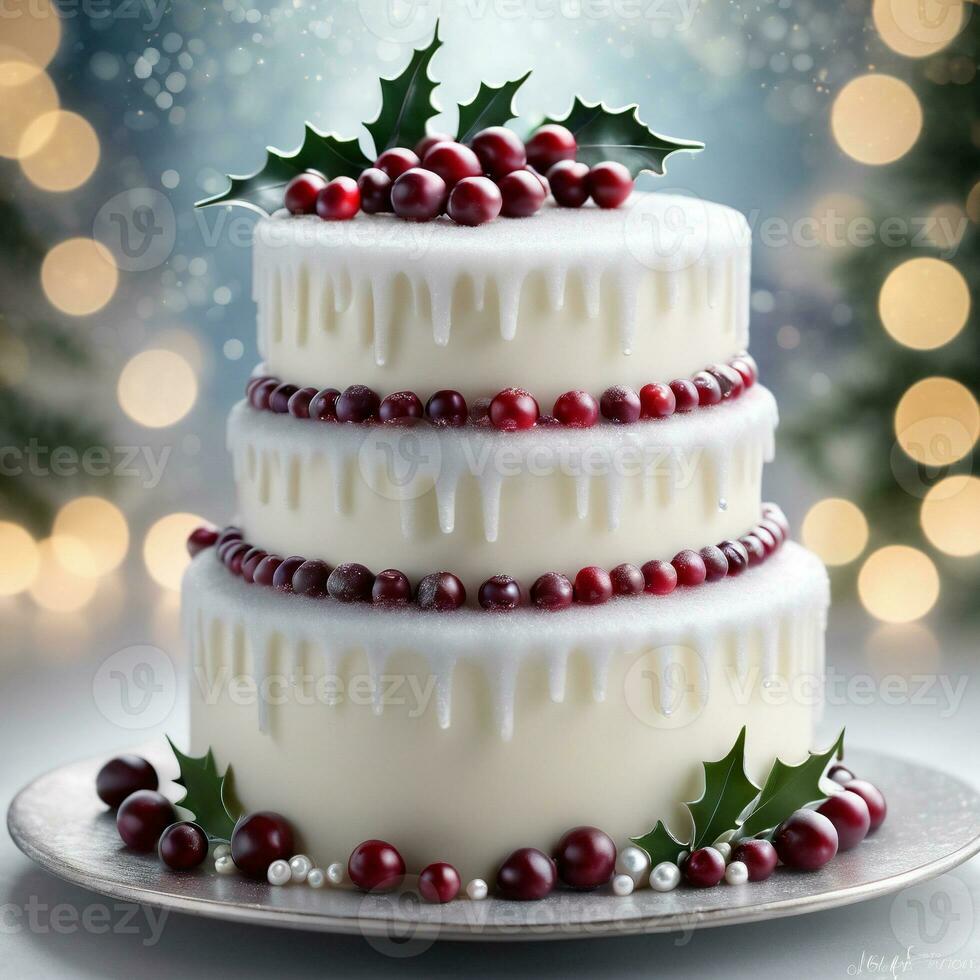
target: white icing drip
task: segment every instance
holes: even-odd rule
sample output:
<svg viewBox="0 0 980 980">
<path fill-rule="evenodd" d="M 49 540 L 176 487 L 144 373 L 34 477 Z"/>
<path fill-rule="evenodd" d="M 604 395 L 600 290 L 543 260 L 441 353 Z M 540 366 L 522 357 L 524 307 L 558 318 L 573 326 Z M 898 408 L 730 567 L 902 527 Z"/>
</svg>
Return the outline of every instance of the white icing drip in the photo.
<svg viewBox="0 0 980 980">
<path fill-rule="evenodd" d="M 566 693 L 568 658 L 568 650 L 560 649 L 549 653 L 548 658 L 548 678 L 550 699 L 556 704 L 564 702 Z"/>
<path fill-rule="evenodd" d="M 375 361 L 377 365 L 382 366 L 386 363 L 391 323 L 392 311 L 393 282 L 391 277 L 384 278 L 379 277 L 371 280 L 371 286 L 373 306 L 374 350 Z"/>
<path fill-rule="evenodd" d="M 580 474 L 575 478 L 576 506 L 577 517 L 581 520 L 587 520 L 590 510 L 591 481 L 588 475 Z"/>
</svg>

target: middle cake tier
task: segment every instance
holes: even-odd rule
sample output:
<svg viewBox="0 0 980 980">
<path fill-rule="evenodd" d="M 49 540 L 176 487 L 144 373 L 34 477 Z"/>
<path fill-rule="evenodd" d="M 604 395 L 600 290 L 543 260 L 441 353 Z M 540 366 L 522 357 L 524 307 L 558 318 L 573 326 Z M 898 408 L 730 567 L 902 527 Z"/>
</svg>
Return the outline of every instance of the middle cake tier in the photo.
<svg viewBox="0 0 980 980">
<path fill-rule="evenodd" d="M 742 535 L 760 519 L 762 467 L 773 455 L 777 410 L 772 394 L 757 384 L 738 400 L 666 419 L 626 425 L 605 424 L 584 430 L 542 427 L 512 434 L 469 425 L 459 429 L 435 428 L 423 422 L 415 426 L 346 424 L 300 419 L 253 410 L 244 401 L 232 408 L 227 439 L 233 457 L 240 519 L 248 538 L 270 552 L 338 562 L 357 561 L 373 569 L 397 568 L 413 578 L 435 571 L 452 571 L 471 589 L 498 572 L 529 582 L 545 571 L 572 573 L 588 563 L 610 568 L 626 561 L 636 564 Z"/>
</svg>

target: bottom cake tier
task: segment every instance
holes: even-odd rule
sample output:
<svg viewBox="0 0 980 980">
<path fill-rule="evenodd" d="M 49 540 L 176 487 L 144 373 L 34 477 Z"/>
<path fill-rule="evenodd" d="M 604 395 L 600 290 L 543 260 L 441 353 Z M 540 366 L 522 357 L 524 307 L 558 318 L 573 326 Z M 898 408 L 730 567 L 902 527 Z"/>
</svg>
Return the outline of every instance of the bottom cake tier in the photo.
<svg viewBox="0 0 980 980">
<path fill-rule="evenodd" d="M 184 578 L 183 615 L 191 658 L 191 749 L 198 754 L 212 748 L 220 766 L 232 765 L 235 794 L 245 810 L 274 809 L 292 820 L 304 849 L 322 866 L 345 859 L 367 837 L 389 840 L 415 870 L 435 861 L 449 861 L 466 877 L 489 876 L 513 849 L 529 845 L 549 851 L 565 829 L 578 824 L 597 824 L 621 844 L 663 819 L 678 832 L 686 831 L 684 802 L 700 795 L 703 762 L 723 757 L 745 725 L 747 774 L 759 782 L 776 756 L 790 763 L 806 758 L 822 696 L 825 618 L 829 599 L 826 573 L 817 558 L 791 542 L 764 563 L 733 578 L 662 597 L 643 595 L 553 613 L 528 609 L 499 614 L 464 608 L 448 614 L 344 604 L 263 590 L 229 574 L 210 549 L 197 556 Z"/>
</svg>

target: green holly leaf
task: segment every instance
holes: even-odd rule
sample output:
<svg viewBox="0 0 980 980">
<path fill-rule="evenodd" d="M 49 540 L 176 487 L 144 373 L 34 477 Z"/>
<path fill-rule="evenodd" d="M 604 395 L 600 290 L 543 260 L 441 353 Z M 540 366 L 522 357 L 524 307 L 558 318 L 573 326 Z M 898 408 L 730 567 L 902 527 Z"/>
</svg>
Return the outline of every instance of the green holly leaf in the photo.
<svg viewBox="0 0 980 980">
<path fill-rule="evenodd" d="M 834 744 L 823 753 L 809 753 L 807 760 L 796 766 L 789 766 L 777 759 L 773 765 L 757 802 L 741 826 L 740 836 L 754 836 L 775 827 L 796 810 L 827 796 L 818 783 L 834 755 L 843 751 L 844 730 L 843 729 Z"/>
<path fill-rule="evenodd" d="M 431 42 L 426 48 L 416 49 L 409 64 L 401 74 L 393 78 L 381 79 L 382 103 L 378 116 L 374 121 L 364 124 L 373 137 L 376 154 L 380 155 L 384 150 L 394 146 L 413 147 L 425 134 L 427 121 L 438 111 L 432 102 L 432 94 L 438 83 L 429 77 L 428 70 L 432 57 L 442 44 L 438 36 L 438 21 Z"/>
<path fill-rule="evenodd" d="M 229 175 L 230 185 L 226 191 L 198 202 L 198 208 L 222 203 L 237 204 L 267 215 L 282 207 L 284 188 L 292 178 L 303 172 L 314 170 L 331 179 L 338 176 L 348 176 L 356 179 L 361 171 L 372 164 L 361 150 L 357 139 L 344 140 L 332 133 L 322 133 L 307 122 L 303 142 L 294 152 L 288 153 L 271 147 L 267 148 L 265 164 L 252 174 L 240 176 Z"/>
<path fill-rule="evenodd" d="M 689 845 L 675 838 L 663 822 L 658 820 L 654 828 L 647 834 L 639 837 L 630 838 L 633 843 L 642 849 L 648 854 L 652 868 L 664 861 L 676 862 L 678 855 L 680 851 L 689 849 Z"/>
<path fill-rule="evenodd" d="M 699 152 L 705 145 L 697 141 L 676 139 L 655 133 L 638 118 L 636 104 L 617 110 L 610 109 L 602 103 L 589 104 L 576 96 L 570 111 L 564 119 L 547 118 L 544 122 L 563 125 L 575 135 L 578 146 L 577 159 L 591 165 L 607 160 L 618 161 L 628 168 L 634 178 L 641 172 L 647 170 L 659 175 L 665 174 L 665 158 L 676 152 Z"/>
<path fill-rule="evenodd" d="M 746 730 L 743 726 L 735 743 L 729 753 L 721 760 L 703 764 L 705 787 L 701 797 L 696 801 L 686 804 L 692 815 L 695 829 L 691 849 L 695 850 L 711 844 L 722 834 L 738 826 L 738 818 L 759 793 L 759 789 L 746 775 L 744 769 L 744 754 Z"/>
<path fill-rule="evenodd" d="M 528 71 L 521 78 L 505 83 L 497 88 L 482 82 L 476 96 L 468 103 L 458 105 L 458 118 L 457 141 L 467 143 L 481 130 L 490 126 L 501 126 L 516 116 L 513 106 L 513 97 L 532 72 Z"/>
<path fill-rule="evenodd" d="M 231 770 L 230 765 L 223 775 L 219 775 L 211 749 L 203 756 L 195 758 L 182 753 L 168 736 L 168 740 L 180 768 L 180 777 L 174 781 L 186 790 L 178 805 L 192 812 L 195 820 L 202 828 L 210 839 L 229 842 L 237 819 L 232 813 L 237 811 L 237 806 L 233 801 L 231 791 Z"/>
</svg>

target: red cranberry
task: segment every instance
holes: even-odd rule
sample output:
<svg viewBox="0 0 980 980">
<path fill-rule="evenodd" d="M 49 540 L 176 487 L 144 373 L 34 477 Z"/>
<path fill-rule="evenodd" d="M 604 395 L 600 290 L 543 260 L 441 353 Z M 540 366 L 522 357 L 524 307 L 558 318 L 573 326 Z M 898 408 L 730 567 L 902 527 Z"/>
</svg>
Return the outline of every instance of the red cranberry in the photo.
<svg viewBox="0 0 980 980">
<path fill-rule="evenodd" d="M 758 377 L 758 370 L 755 360 L 746 352 L 742 352 L 735 357 L 731 362 L 731 366 L 740 374 L 745 388 L 748 389 L 755 383 Z"/>
<path fill-rule="evenodd" d="M 631 195 L 634 186 L 634 182 L 627 168 L 619 162 L 606 161 L 593 166 L 589 172 L 588 179 L 589 192 L 594 202 L 601 208 L 617 208 Z"/>
<path fill-rule="evenodd" d="M 838 835 L 833 823 L 825 816 L 812 810 L 800 809 L 795 812 L 776 829 L 773 839 L 773 844 L 781 861 L 787 866 L 801 870 L 818 870 L 834 857 L 838 849 Z"/>
<path fill-rule="evenodd" d="M 759 540 L 763 547 L 766 556 L 770 555 L 775 552 L 778 546 L 776 538 L 767 528 L 758 525 L 753 528 L 751 533 Z"/>
<path fill-rule="evenodd" d="M 499 180 L 512 172 L 522 169 L 527 162 L 525 146 L 513 131 L 503 126 L 493 126 L 480 131 L 471 141 L 471 146 L 486 173 L 493 178 Z"/>
<path fill-rule="evenodd" d="M 109 760 L 100 770 L 96 778 L 96 791 L 100 799 L 109 807 L 116 808 L 130 795 L 139 790 L 158 790 L 158 776 L 153 766 L 144 758 L 131 754 L 125 754 Z"/>
<path fill-rule="evenodd" d="M 416 154 L 420 160 L 424 159 L 426 154 L 436 143 L 445 142 L 453 142 L 454 138 L 450 135 L 437 133 L 424 136 L 419 140 L 414 149 Z"/>
<path fill-rule="evenodd" d="M 603 393 L 600 400 L 601 414 L 608 420 L 619 423 L 634 423 L 640 418 L 641 408 L 640 398 L 633 389 L 625 386 L 612 386 Z"/>
<path fill-rule="evenodd" d="M 502 178 L 498 183 L 502 199 L 501 214 L 506 217 L 527 217 L 536 214 L 544 204 L 547 192 L 540 176 L 525 170 L 516 170 Z"/>
<path fill-rule="evenodd" d="M 790 534 L 790 530 L 788 520 L 779 506 L 771 502 L 767 502 L 762 504 L 762 514 L 764 519 L 775 522 L 782 530 L 784 539 L 788 538 Z"/>
<path fill-rule="evenodd" d="M 869 808 L 863 797 L 852 791 L 846 790 L 828 798 L 816 811 L 828 818 L 836 829 L 838 838 L 838 851 L 845 851 L 857 846 L 869 833 L 871 820 Z"/>
<path fill-rule="evenodd" d="M 647 419 L 667 417 L 673 414 L 676 408 L 676 396 L 668 385 L 661 383 L 648 383 L 641 388 L 639 394 L 641 409 L 641 418 Z"/>
<path fill-rule="evenodd" d="M 439 862 L 427 866 L 421 873 L 419 877 L 419 892 L 425 901 L 436 904 L 443 904 L 451 901 L 458 895 L 461 885 L 460 876 L 454 867 L 450 864 Z"/>
<path fill-rule="evenodd" d="M 554 854 L 558 877 L 567 886 L 577 889 L 593 889 L 608 882 L 613 874 L 617 857 L 617 849 L 612 839 L 598 828 L 590 826 L 580 826 L 567 831 L 559 841 Z"/>
<path fill-rule="evenodd" d="M 276 569 L 273 578 L 272 585 L 276 590 L 288 593 L 293 593 L 292 579 L 295 573 L 304 563 L 305 559 L 300 556 L 290 556 L 283 560 Z"/>
<path fill-rule="evenodd" d="M 267 557 L 267 552 L 259 548 L 253 548 L 243 556 L 241 573 L 244 581 L 249 584 L 254 583 L 257 569 L 262 560 Z"/>
<path fill-rule="evenodd" d="M 208 839 L 201 826 L 189 821 L 182 821 L 170 825 L 163 832 L 158 843 L 158 855 L 161 861 L 172 870 L 181 871 L 190 870 L 202 864 L 208 853 Z"/>
<path fill-rule="evenodd" d="M 251 400 L 252 393 L 255 388 L 265 382 L 272 379 L 268 376 L 260 375 L 251 377 L 246 384 L 245 393 L 246 400 Z"/>
<path fill-rule="evenodd" d="M 362 564 L 354 563 L 342 563 L 332 570 L 327 581 L 327 589 L 331 597 L 345 603 L 358 602 L 370 602 L 372 597 L 372 590 L 374 583 L 374 574 Z"/>
<path fill-rule="evenodd" d="M 576 602 L 588 605 L 602 604 L 612 597 L 613 589 L 611 578 L 605 570 L 595 566 L 588 566 L 581 569 L 576 575 L 574 585 L 574 598 Z"/>
<path fill-rule="evenodd" d="M 468 147 L 463 144 L 452 141 L 446 141 L 433 145 L 427 152 L 422 162 L 423 168 L 436 174 L 444 181 L 447 189 L 452 189 L 456 183 L 467 177 L 474 177 L 483 175 L 483 170 L 477 155 Z"/>
<path fill-rule="evenodd" d="M 417 395 L 410 391 L 400 391 L 389 395 L 381 402 L 378 412 L 378 416 L 382 422 L 400 422 L 413 419 L 422 419 L 424 412 L 423 406 Z"/>
<path fill-rule="evenodd" d="M 223 555 L 223 562 L 226 567 L 232 574 L 237 576 L 241 574 L 245 555 L 251 550 L 251 546 L 242 542 L 236 543 L 229 543 Z"/>
<path fill-rule="evenodd" d="M 341 392 L 333 388 L 325 388 L 318 392 L 311 401 L 309 408 L 309 418 L 324 421 L 337 421 L 336 404 Z"/>
<path fill-rule="evenodd" d="M 856 777 L 849 769 L 844 766 L 839 764 L 834 764 L 828 771 L 827 775 L 829 779 L 843 786 L 855 779 Z"/>
<path fill-rule="evenodd" d="M 241 817 L 237 822 L 231 837 L 231 856 L 238 869 L 245 874 L 258 879 L 265 878 L 269 865 L 278 860 L 287 860 L 295 854 L 293 830 L 289 822 L 280 814 L 270 811 L 260 811 Z"/>
<path fill-rule="evenodd" d="M 728 559 L 719 547 L 713 546 L 707 546 L 699 552 L 705 566 L 705 579 L 710 582 L 719 580 L 725 577 L 729 570 Z"/>
<path fill-rule="evenodd" d="M 348 874 L 353 884 L 363 891 L 380 892 L 389 892 L 399 887 L 404 877 L 406 869 L 404 861 L 398 851 L 390 844 L 384 841 L 374 839 L 363 842 L 356 847 L 349 858 L 348 867 Z"/>
<path fill-rule="evenodd" d="M 273 585 L 276 572 L 284 560 L 281 556 L 271 555 L 267 555 L 256 564 L 253 576 L 253 580 L 255 584 L 268 587 Z"/>
<path fill-rule="evenodd" d="M 506 575 L 495 575 L 483 583 L 479 589 L 478 598 L 479 604 L 485 609 L 495 611 L 507 611 L 517 608 L 522 602 L 522 591 L 518 581 Z"/>
<path fill-rule="evenodd" d="M 698 405 L 707 406 L 718 404 L 722 398 L 721 389 L 717 380 L 707 371 L 700 371 L 693 377 L 692 382 L 698 393 Z"/>
<path fill-rule="evenodd" d="M 230 541 L 235 540 L 240 541 L 243 537 L 241 529 L 234 526 L 226 526 L 219 534 L 215 544 L 215 548 L 219 549 Z"/>
<path fill-rule="evenodd" d="M 624 563 L 615 567 L 609 572 L 614 595 L 620 596 L 641 594 L 645 588 L 645 578 L 643 572 L 636 565 Z"/>
<path fill-rule="evenodd" d="M 318 194 L 316 202 L 316 213 L 322 220 L 350 220 L 357 214 L 361 204 L 361 197 L 358 183 L 350 177 L 340 176 L 330 181 Z"/>
<path fill-rule="evenodd" d="M 556 886 L 557 874 L 555 864 L 552 859 L 538 849 L 527 847 L 516 850 L 506 859 L 497 872 L 496 885 L 498 893 L 505 899 L 523 901 L 544 899 Z"/>
<path fill-rule="evenodd" d="M 709 846 L 693 851 L 684 863 L 682 871 L 684 879 L 689 885 L 698 888 L 712 887 L 717 885 L 724 877 L 726 865 L 724 857 L 717 849 Z"/>
<path fill-rule="evenodd" d="M 883 794 L 870 782 L 860 779 L 855 779 L 845 784 L 844 788 L 862 797 L 867 805 L 869 810 L 870 821 L 869 834 L 877 830 L 884 821 L 887 813 L 887 806 Z"/>
<path fill-rule="evenodd" d="M 483 176 L 464 178 L 457 182 L 450 193 L 448 204 L 448 215 L 458 224 L 469 226 L 477 226 L 492 220 L 500 213 L 502 202 L 501 192 L 493 181 Z"/>
<path fill-rule="evenodd" d="M 449 572 L 444 571 L 427 575 L 420 582 L 417 589 L 416 600 L 419 608 L 424 610 L 451 611 L 456 610 L 466 602 L 466 590 L 459 578 Z"/>
<path fill-rule="evenodd" d="M 764 529 L 772 536 L 776 543 L 777 548 L 786 541 L 786 534 L 783 527 L 774 520 L 767 518 L 763 518 L 759 523 L 756 530 L 752 533 L 757 533 L 759 529 Z"/>
<path fill-rule="evenodd" d="M 380 407 L 380 399 L 376 392 L 363 385 L 352 385 L 347 388 L 336 399 L 335 408 L 338 421 L 343 422 L 358 423 L 367 421 L 376 417 Z"/>
<path fill-rule="evenodd" d="M 641 569 L 645 583 L 645 592 L 662 596 L 671 593 L 676 587 L 678 580 L 677 571 L 671 563 L 661 560 L 652 560 L 645 563 Z"/>
<path fill-rule="evenodd" d="M 531 601 L 536 607 L 551 611 L 568 607 L 573 601 L 574 592 L 572 584 L 566 576 L 556 572 L 549 572 L 540 576 L 531 587 L 530 594 Z"/>
<path fill-rule="evenodd" d="M 298 389 L 296 385 L 285 383 L 280 383 L 270 394 L 268 400 L 268 409 L 274 413 L 279 414 L 286 414 L 288 411 L 288 404 L 291 397 Z"/>
<path fill-rule="evenodd" d="M 719 543 L 718 547 L 724 555 L 728 563 L 728 576 L 734 576 L 739 574 L 749 565 L 749 558 L 748 553 L 744 545 L 737 541 L 729 540 L 725 540 Z"/>
<path fill-rule="evenodd" d="M 407 605 L 411 598 L 411 586 L 409 580 L 402 572 L 392 569 L 387 569 L 377 575 L 372 586 L 371 599 L 374 604 L 390 606 L 401 605 Z"/>
<path fill-rule="evenodd" d="M 588 428 L 594 426 L 599 416 L 599 406 L 595 398 L 587 392 L 579 390 L 564 392 L 555 402 L 553 412 L 556 419 L 563 425 L 576 428 Z"/>
<path fill-rule="evenodd" d="M 709 372 L 719 384 L 723 401 L 736 398 L 744 391 L 744 383 L 738 371 L 726 364 L 717 364 L 708 369 Z"/>
<path fill-rule="evenodd" d="M 707 572 L 704 560 L 698 553 L 688 549 L 684 549 L 674 556 L 671 562 L 677 574 L 679 586 L 695 586 L 704 582 L 707 576 Z"/>
<path fill-rule="evenodd" d="M 215 545 L 218 537 L 217 529 L 201 526 L 193 530 L 187 539 L 186 546 L 189 553 L 192 558 L 202 551 Z"/>
<path fill-rule="evenodd" d="M 526 154 L 528 163 L 544 175 L 552 166 L 563 160 L 574 160 L 577 150 L 576 138 L 566 127 L 556 124 L 546 124 L 539 128 L 526 143 Z"/>
<path fill-rule="evenodd" d="M 317 195 L 327 182 L 321 175 L 314 173 L 304 173 L 293 178 L 286 186 L 284 194 L 284 205 L 287 210 L 294 215 L 314 213 Z"/>
<path fill-rule="evenodd" d="M 359 177 L 357 183 L 360 194 L 360 207 L 366 214 L 387 213 L 392 211 L 391 196 L 392 178 L 383 171 L 375 167 L 371 167 L 364 170 Z"/>
<path fill-rule="evenodd" d="M 295 418 L 306 419 L 310 417 L 309 410 L 311 402 L 318 392 L 314 387 L 304 387 L 298 389 L 290 398 L 287 406 L 289 414 Z"/>
<path fill-rule="evenodd" d="M 446 183 L 439 175 L 429 170 L 414 167 L 396 179 L 391 189 L 392 208 L 397 216 L 405 220 L 423 222 L 435 219 L 443 210 L 447 195 Z"/>
<path fill-rule="evenodd" d="M 168 826 L 177 820 L 177 815 L 172 803 L 160 793 L 150 789 L 140 789 L 127 796 L 119 806 L 116 818 L 116 826 L 120 837 L 128 847 L 135 851 L 148 852 L 155 849 L 162 833 Z"/>
<path fill-rule="evenodd" d="M 462 394 L 454 390 L 444 389 L 436 392 L 430 397 L 425 407 L 425 414 L 434 425 L 450 427 L 460 427 L 465 425 L 468 419 L 468 413 L 467 404 Z"/>
<path fill-rule="evenodd" d="M 739 538 L 737 543 L 741 544 L 747 553 L 749 566 L 753 566 L 758 564 L 764 560 L 765 556 L 765 550 L 763 545 L 759 538 L 755 535 L 750 533 Z"/>
<path fill-rule="evenodd" d="M 515 388 L 507 388 L 497 394 L 492 400 L 489 407 L 489 417 L 493 427 L 506 431 L 524 430 L 532 427 L 538 419 L 540 413 L 537 401 L 525 389 Z"/>
<path fill-rule="evenodd" d="M 292 576 L 291 584 L 293 592 L 298 595 L 303 595 L 313 598 L 323 598 L 327 593 L 327 582 L 332 570 L 327 563 L 318 559 L 310 559 L 298 566 Z"/>
<path fill-rule="evenodd" d="M 547 172 L 547 176 L 553 197 L 559 206 L 575 208 L 582 206 L 588 198 L 589 193 L 588 184 L 589 169 L 587 165 L 573 160 L 562 160 L 551 167 Z"/>
<path fill-rule="evenodd" d="M 421 162 L 420 158 L 416 153 L 409 149 L 401 147 L 393 147 L 383 152 L 374 163 L 374 167 L 384 173 L 393 181 L 412 168 L 418 168 Z"/>
<path fill-rule="evenodd" d="M 774 847 L 768 840 L 760 839 L 749 839 L 738 844 L 734 849 L 731 856 L 732 861 L 739 861 L 745 864 L 748 870 L 748 880 L 752 882 L 765 881 L 776 868 L 778 856 Z"/>
<path fill-rule="evenodd" d="M 670 382 L 669 386 L 675 397 L 676 412 L 683 413 L 693 410 L 699 403 L 699 394 L 697 389 L 691 381 L 683 379 L 677 379 Z"/>
<path fill-rule="evenodd" d="M 273 392 L 280 385 L 278 379 L 270 378 L 264 380 L 259 384 L 252 388 L 249 398 L 249 403 L 252 408 L 262 411 L 269 409 L 269 398 Z"/>
</svg>

